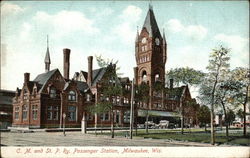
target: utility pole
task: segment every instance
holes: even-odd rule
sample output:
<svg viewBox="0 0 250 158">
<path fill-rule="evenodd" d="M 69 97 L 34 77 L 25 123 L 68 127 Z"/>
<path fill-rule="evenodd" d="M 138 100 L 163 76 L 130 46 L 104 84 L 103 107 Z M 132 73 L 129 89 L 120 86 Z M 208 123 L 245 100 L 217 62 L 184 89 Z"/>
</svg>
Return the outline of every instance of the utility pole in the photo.
<svg viewBox="0 0 250 158">
<path fill-rule="evenodd" d="M 133 122 L 134 114 L 134 78 L 132 81 L 132 86 L 131 99 L 131 103 L 130 118 L 130 139 L 132 139 L 133 132 L 133 128 L 134 120 Z"/>
</svg>

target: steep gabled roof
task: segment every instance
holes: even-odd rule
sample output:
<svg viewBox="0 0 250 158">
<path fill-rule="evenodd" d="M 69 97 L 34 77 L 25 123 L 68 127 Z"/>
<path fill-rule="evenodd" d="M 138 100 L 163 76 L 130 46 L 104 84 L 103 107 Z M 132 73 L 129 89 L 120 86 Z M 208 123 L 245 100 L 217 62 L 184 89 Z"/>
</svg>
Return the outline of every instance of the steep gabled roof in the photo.
<svg viewBox="0 0 250 158">
<path fill-rule="evenodd" d="M 180 100 L 182 96 L 186 89 L 186 86 L 180 86 L 182 87 L 177 87 L 170 89 L 171 88 L 167 88 L 167 93 L 169 97 L 169 99 L 174 100 Z"/>
<path fill-rule="evenodd" d="M 40 86 L 41 86 L 40 92 L 41 92 L 48 81 L 57 71 L 60 73 L 58 69 L 54 69 L 54 70 L 49 71 L 45 73 L 39 74 L 33 81 L 38 83 L 39 85 Z"/>
<path fill-rule="evenodd" d="M 146 29 L 148 32 L 150 37 L 157 37 L 161 38 L 161 35 L 156 21 L 152 7 L 149 7 L 149 9 L 146 17 L 144 23 L 143 28 L 147 28 Z"/>
<path fill-rule="evenodd" d="M 106 71 L 107 68 L 105 67 L 103 68 L 93 70 L 92 79 L 92 86 L 95 86 L 98 81 L 101 80 Z"/>
<path fill-rule="evenodd" d="M 88 73 L 84 71 L 80 71 L 81 74 L 83 74 L 84 78 L 87 80 Z"/>
</svg>

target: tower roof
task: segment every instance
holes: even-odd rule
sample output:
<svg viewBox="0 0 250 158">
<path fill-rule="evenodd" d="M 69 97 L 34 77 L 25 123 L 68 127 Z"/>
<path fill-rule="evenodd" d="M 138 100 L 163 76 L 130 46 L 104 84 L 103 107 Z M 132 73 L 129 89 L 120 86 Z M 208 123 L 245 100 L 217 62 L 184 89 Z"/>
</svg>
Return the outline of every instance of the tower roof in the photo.
<svg viewBox="0 0 250 158">
<path fill-rule="evenodd" d="M 51 63 L 50 59 L 49 48 L 48 39 L 48 35 L 47 37 L 47 49 L 45 58 L 44 62 L 47 63 L 51 64 L 49 63 Z"/>
<path fill-rule="evenodd" d="M 150 37 L 157 37 L 155 36 L 161 37 L 161 36 L 156 20 L 154 14 L 153 9 L 151 5 L 149 5 L 149 9 L 147 13 L 147 15 L 144 22 L 143 28 L 147 28 L 146 29 L 148 32 Z"/>
</svg>

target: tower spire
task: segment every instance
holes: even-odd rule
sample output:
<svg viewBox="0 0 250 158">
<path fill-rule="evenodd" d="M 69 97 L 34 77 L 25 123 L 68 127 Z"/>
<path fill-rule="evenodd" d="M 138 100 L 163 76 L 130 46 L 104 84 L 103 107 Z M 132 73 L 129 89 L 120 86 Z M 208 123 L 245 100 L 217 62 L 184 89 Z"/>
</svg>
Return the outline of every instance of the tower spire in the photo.
<svg viewBox="0 0 250 158">
<path fill-rule="evenodd" d="M 45 58 L 44 63 L 45 61 L 45 72 L 51 71 L 50 70 L 50 63 L 51 65 L 50 56 L 49 49 L 49 45 L 48 34 L 47 36 L 47 49 Z"/>
<path fill-rule="evenodd" d="M 153 8 L 151 4 L 149 4 L 149 9 L 147 13 L 147 15 L 144 21 L 144 26 L 143 24 L 142 30 L 144 27 L 147 31 L 149 35 L 149 37 L 161 37 L 161 35 L 157 24 L 153 10 Z"/>
</svg>

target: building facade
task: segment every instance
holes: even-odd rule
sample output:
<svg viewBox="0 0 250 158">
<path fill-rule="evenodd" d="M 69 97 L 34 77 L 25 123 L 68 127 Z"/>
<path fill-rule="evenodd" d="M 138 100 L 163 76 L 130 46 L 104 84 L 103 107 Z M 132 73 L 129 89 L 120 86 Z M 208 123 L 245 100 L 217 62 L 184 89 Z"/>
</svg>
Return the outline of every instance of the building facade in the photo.
<svg viewBox="0 0 250 158">
<path fill-rule="evenodd" d="M 0 90 L 0 129 L 7 129 L 10 125 L 11 127 L 12 121 L 12 116 L 13 112 L 12 109 L 13 111 L 12 104 L 12 99 L 15 95 L 15 91 L 4 90 Z"/>
</svg>

